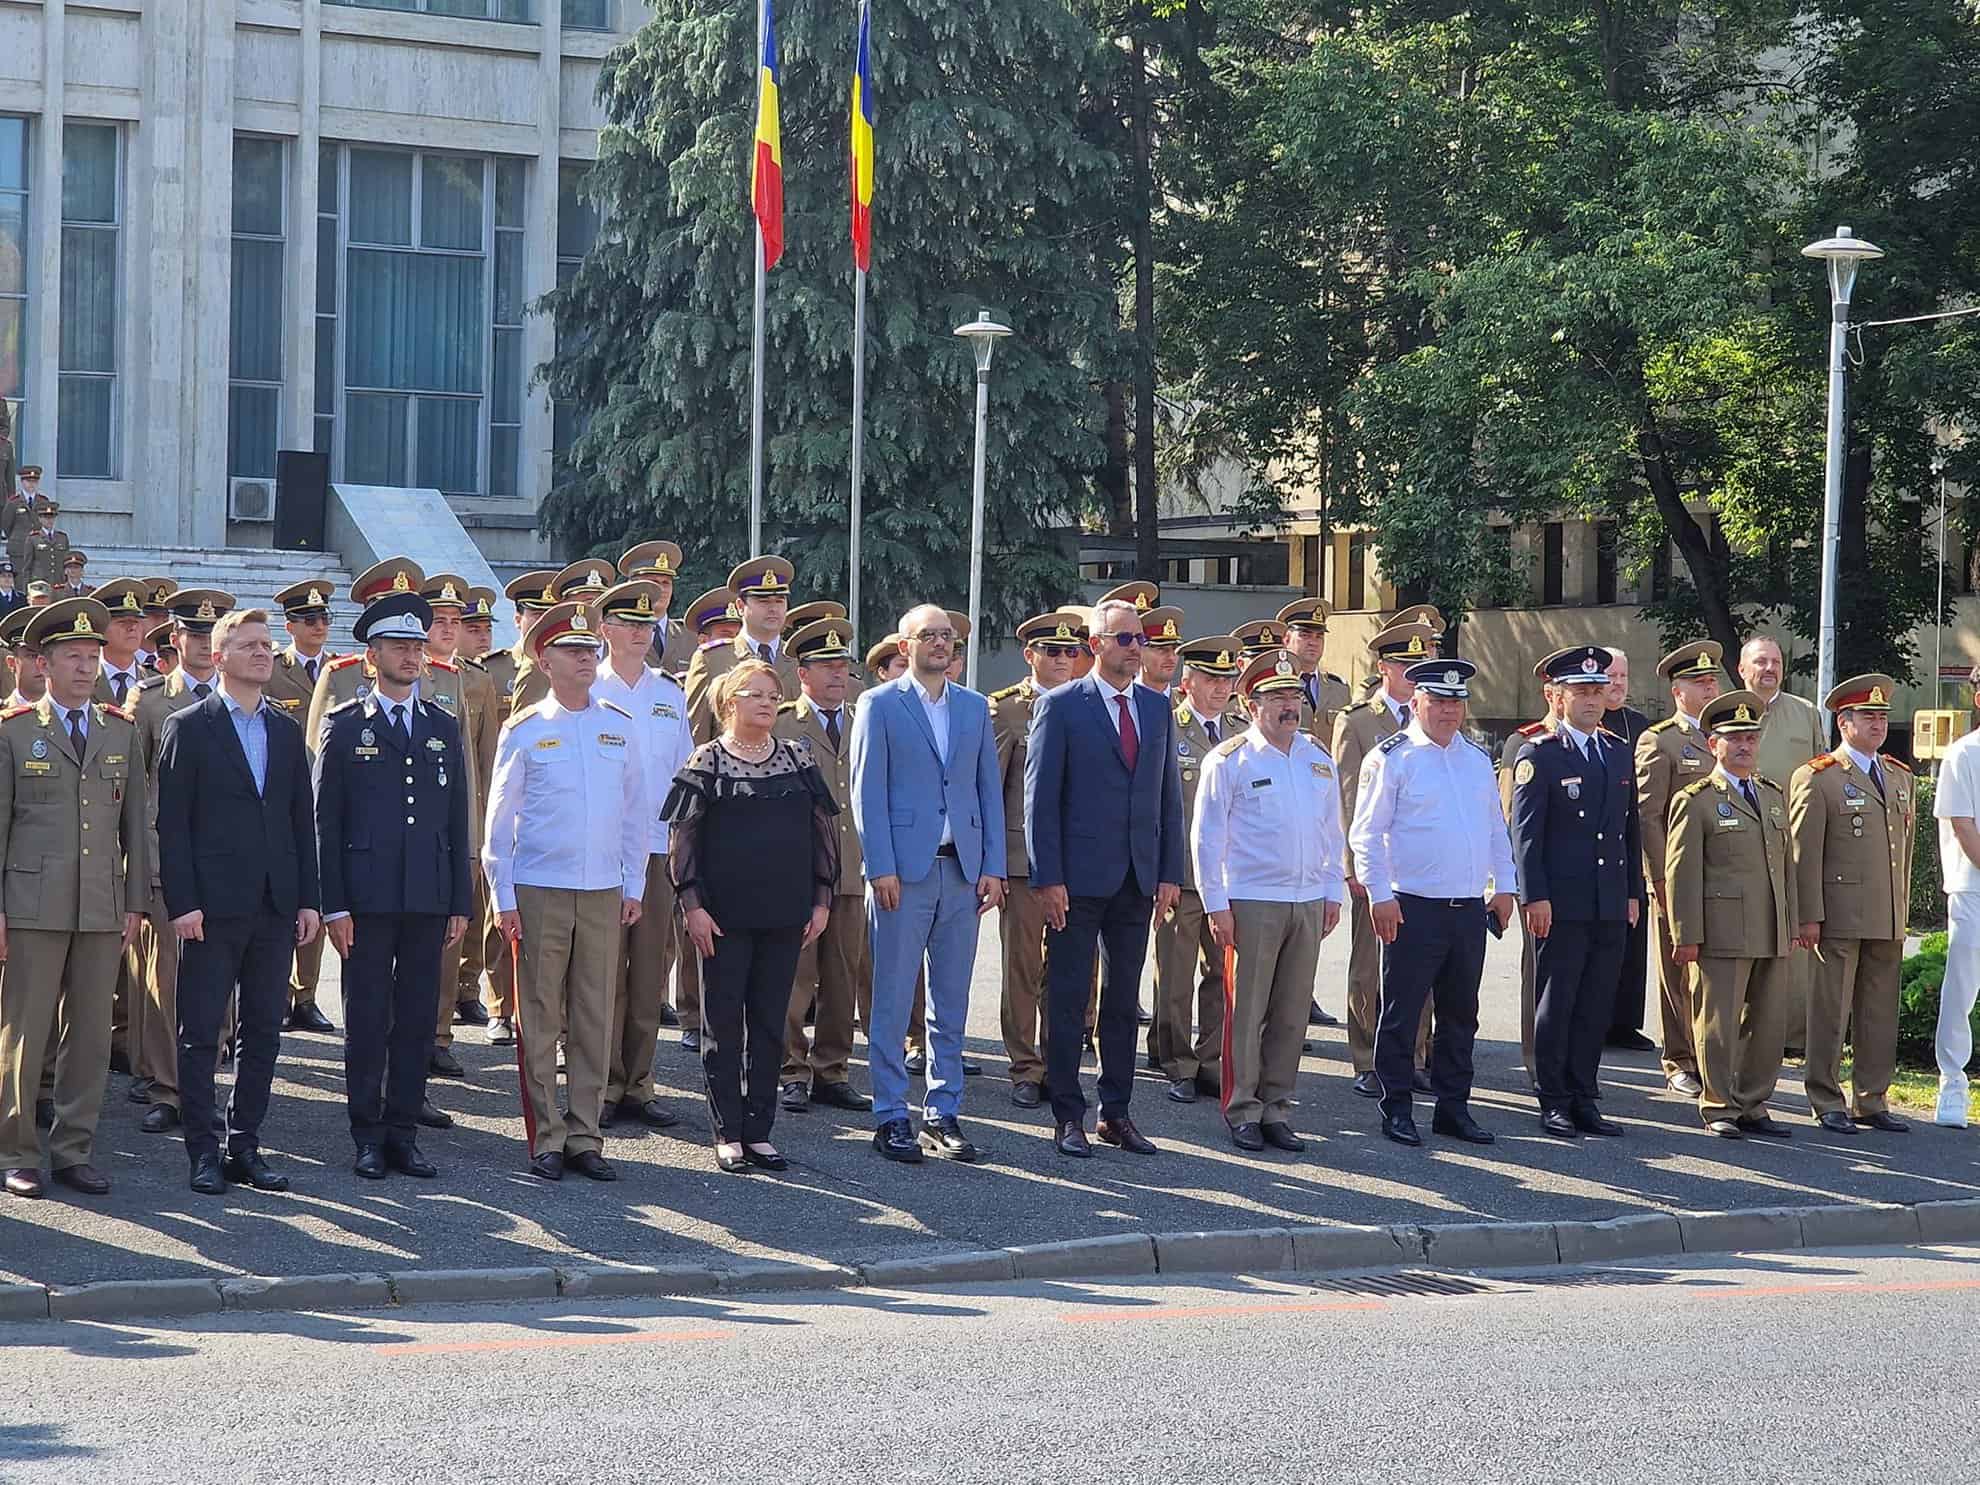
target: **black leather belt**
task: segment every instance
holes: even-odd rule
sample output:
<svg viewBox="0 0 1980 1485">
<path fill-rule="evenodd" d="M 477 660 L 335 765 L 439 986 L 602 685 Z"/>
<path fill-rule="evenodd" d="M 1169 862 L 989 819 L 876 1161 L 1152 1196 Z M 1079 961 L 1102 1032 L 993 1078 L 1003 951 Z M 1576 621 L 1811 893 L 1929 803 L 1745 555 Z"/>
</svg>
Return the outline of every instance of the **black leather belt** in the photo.
<svg viewBox="0 0 1980 1485">
<path fill-rule="evenodd" d="M 935 853 L 938 857 L 946 857 L 952 859 L 959 859 L 957 848 L 953 842 L 939 844 Z"/>
<path fill-rule="evenodd" d="M 1486 905 L 1483 896 L 1457 899 L 1428 897 L 1397 891 L 1397 897 L 1441 907 L 1456 909 L 1475 907 L 1483 909 Z"/>
</svg>

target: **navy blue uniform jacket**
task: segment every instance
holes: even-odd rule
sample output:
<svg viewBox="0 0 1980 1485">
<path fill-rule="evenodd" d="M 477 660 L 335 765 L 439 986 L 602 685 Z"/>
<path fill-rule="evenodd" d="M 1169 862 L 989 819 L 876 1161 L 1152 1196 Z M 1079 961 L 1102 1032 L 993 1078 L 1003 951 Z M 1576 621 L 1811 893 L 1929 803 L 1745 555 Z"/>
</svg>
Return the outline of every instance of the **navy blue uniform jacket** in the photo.
<svg viewBox="0 0 1980 1485">
<path fill-rule="evenodd" d="M 320 854 L 324 913 L 471 916 L 468 784 L 457 724 L 444 710 L 422 699 L 414 709 L 410 751 L 402 748 L 375 693 L 332 708 L 323 718 L 315 760 L 315 824 Z"/>
<path fill-rule="evenodd" d="M 1631 750 L 1621 738 L 1604 730 L 1595 733 L 1596 761 L 1586 759 L 1562 730 L 1527 743 L 1515 760 L 1511 840 L 1525 902 L 1549 901 L 1556 921 L 1626 920 L 1628 901 L 1643 894 L 1639 819 Z"/>
</svg>

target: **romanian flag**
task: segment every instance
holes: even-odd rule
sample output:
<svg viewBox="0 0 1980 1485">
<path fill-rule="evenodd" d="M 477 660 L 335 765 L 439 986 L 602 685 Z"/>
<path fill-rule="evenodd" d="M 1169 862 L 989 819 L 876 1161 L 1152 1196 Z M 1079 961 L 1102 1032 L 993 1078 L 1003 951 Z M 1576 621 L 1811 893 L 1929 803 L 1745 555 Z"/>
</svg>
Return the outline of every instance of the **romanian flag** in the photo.
<svg viewBox="0 0 1980 1485">
<path fill-rule="evenodd" d="M 783 197 L 777 49 L 772 0 L 761 0 L 763 48 L 760 60 L 759 99 L 751 177 L 752 203 L 762 237 L 765 268 L 774 266 L 780 258 L 784 247 L 783 220 Z"/>
<path fill-rule="evenodd" d="M 855 72 L 853 80 L 851 106 L 851 231 L 856 268 L 863 272 L 870 268 L 871 244 L 871 204 L 873 195 L 874 165 L 872 90 L 869 56 L 870 0 L 862 0 L 858 22 Z"/>
</svg>

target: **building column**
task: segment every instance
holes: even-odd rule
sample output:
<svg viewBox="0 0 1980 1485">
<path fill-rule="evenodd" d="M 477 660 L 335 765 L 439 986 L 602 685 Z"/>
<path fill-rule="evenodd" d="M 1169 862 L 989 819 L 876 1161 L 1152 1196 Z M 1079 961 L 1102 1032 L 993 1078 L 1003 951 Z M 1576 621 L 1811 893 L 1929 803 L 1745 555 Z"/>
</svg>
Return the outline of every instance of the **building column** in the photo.
<svg viewBox="0 0 1980 1485">
<path fill-rule="evenodd" d="M 528 203 L 524 249 L 525 301 L 533 303 L 556 287 L 559 180 L 561 156 L 562 42 L 561 5 L 555 0 L 541 0 L 540 13 L 538 148 L 526 198 Z M 537 509 L 550 488 L 555 421 L 548 389 L 531 383 L 526 373 L 520 439 L 519 494 Z M 536 313 L 525 316 L 523 335 L 524 360 L 529 372 L 552 359 L 555 347 L 554 320 L 549 314 Z"/>
<path fill-rule="evenodd" d="M 179 527 L 194 546 L 221 547 L 227 544 L 229 393 L 231 328 L 233 152 L 237 0 L 195 0 L 188 69 L 190 86 L 186 133 L 187 155 L 192 165 L 188 181 L 187 308 L 191 332 L 186 341 L 184 424 L 181 464 Z M 147 503 L 141 486 L 134 499 L 139 511 Z"/>
<path fill-rule="evenodd" d="M 298 131 L 292 144 L 288 196 L 286 315 L 284 343 L 284 378 L 281 448 L 314 449 L 315 420 L 318 246 L 317 217 L 320 188 L 321 0 L 302 0 L 298 49 L 299 71 Z"/>
<path fill-rule="evenodd" d="M 15 430 L 18 460 L 44 466 L 43 491 L 55 492 L 60 472 L 60 452 L 57 446 L 61 305 L 61 185 L 63 173 L 65 94 L 65 0 L 47 0 L 44 11 L 42 113 L 32 127 L 33 143 L 30 207 L 32 296 L 30 300 L 26 376 L 28 438 L 23 441 Z"/>
</svg>

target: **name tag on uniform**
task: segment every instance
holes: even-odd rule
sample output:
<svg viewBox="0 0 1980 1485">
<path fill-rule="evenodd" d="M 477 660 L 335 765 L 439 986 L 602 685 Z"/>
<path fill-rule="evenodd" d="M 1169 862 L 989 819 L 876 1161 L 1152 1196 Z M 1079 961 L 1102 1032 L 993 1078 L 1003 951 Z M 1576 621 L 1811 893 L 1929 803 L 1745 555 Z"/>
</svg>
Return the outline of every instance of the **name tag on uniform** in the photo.
<svg viewBox="0 0 1980 1485">
<path fill-rule="evenodd" d="M 1333 776 L 1331 768 L 1327 764 L 1319 762 L 1310 763 L 1311 773 L 1317 778 L 1329 778 Z"/>
<path fill-rule="evenodd" d="M 1579 775 L 1565 778 L 1560 781 L 1566 791 L 1569 800 L 1576 800 L 1580 798 L 1581 788 L 1583 780 Z"/>
<path fill-rule="evenodd" d="M 436 753 L 444 751 L 446 746 L 444 741 L 436 737 L 430 737 L 425 744 L 429 751 Z"/>
<path fill-rule="evenodd" d="M 596 740 L 602 745 L 610 747 L 624 747 L 625 740 L 623 736 L 610 733 L 599 733 Z"/>
<path fill-rule="evenodd" d="M 51 770 L 52 766 L 49 762 L 29 759 L 22 762 L 23 771 L 32 774 L 48 774 Z"/>
<path fill-rule="evenodd" d="M 1718 822 L 1718 828 L 1722 830 L 1738 830 L 1744 828 L 1741 820 L 1736 817 L 1731 819 L 1721 818 Z"/>
<path fill-rule="evenodd" d="M 652 707 L 652 716 L 664 719 L 679 719 L 679 713 L 671 704 L 655 702 Z"/>
<path fill-rule="evenodd" d="M 277 704 L 285 709 L 293 710 L 299 709 L 302 704 L 301 699 L 278 699 Z"/>
<path fill-rule="evenodd" d="M 1271 788 L 1273 781 L 1270 777 L 1255 778 L 1249 781 L 1249 787 L 1255 790 Z"/>
<path fill-rule="evenodd" d="M 359 758 L 369 758 L 379 755 L 380 749 L 374 746 L 358 746 L 353 749 L 354 755 Z"/>
<path fill-rule="evenodd" d="M 561 739 L 553 737 L 538 739 L 534 745 L 536 750 L 552 750 L 561 747 Z"/>
<path fill-rule="evenodd" d="M 122 764 L 127 761 L 125 755 L 116 755 L 112 754 L 103 756 L 101 762 L 106 765 Z"/>
</svg>

